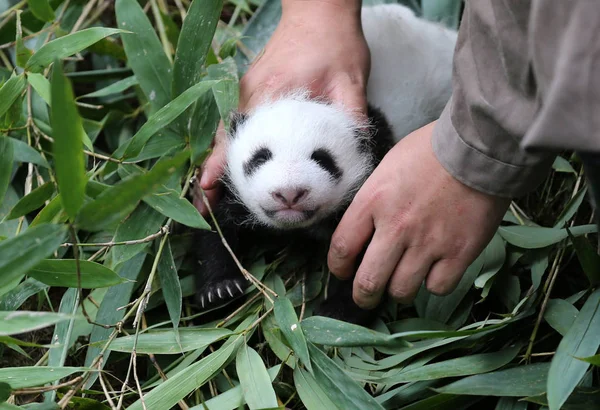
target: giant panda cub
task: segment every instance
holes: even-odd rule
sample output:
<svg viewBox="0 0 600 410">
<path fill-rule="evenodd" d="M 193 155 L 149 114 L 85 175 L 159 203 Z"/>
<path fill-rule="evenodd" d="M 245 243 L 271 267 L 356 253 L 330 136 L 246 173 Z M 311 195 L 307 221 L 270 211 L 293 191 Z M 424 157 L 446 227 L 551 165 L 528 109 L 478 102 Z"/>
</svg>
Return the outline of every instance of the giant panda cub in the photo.
<svg viewBox="0 0 600 410">
<path fill-rule="evenodd" d="M 257 240 L 272 239 L 283 245 L 294 244 L 311 259 L 317 251 L 326 251 L 333 231 L 356 192 L 393 144 L 414 130 L 438 118 L 451 94 L 452 57 L 457 33 L 440 25 L 417 18 L 411 10 L 401 5 L 381 5 L 362 8 L 362 25 L 371 54 L 371 71 L 367 89 L 369 123 L 359 123 L 352 114 L 342 107 L 323 100 L 309 98 L 308 93 L 298 90 L 276 99 L 268 99 L 248 113 L 233 114 L 228 138 L 226 174 L 224 178 L 225 192 L 215 211 L 215 216 L 227 241 L 237 256 Z M 212 307 L 240 295 L 247 283 L 215 231 L 196 231 L 194 241 L 195 256 L 200 264 L 197 280 L 197 303 L 204 308 Z M 332 284 L 325 301 L 315 313 L 354 323 L 366 324 L 373 315 L 359 308 L 352 300 L 352 282 L 348 281 Z"/>
</svg>

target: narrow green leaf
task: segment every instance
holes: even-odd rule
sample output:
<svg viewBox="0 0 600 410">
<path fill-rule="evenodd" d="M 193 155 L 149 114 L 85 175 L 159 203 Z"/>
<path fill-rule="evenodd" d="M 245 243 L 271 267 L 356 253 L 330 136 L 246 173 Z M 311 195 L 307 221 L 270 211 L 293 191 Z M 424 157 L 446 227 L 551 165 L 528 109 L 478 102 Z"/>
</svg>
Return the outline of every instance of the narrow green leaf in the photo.
<svg viewBox="0 0 600 410">
<path fill-rule="evenodd" d="M 82 367 L 57 367 L 35 366 L 31 366 L 29 367 L 11 367 L 0 369 L 0 382 L 8 383 L 13 389 L 21 389 L 19 388 L 42 386 L 48 383 L 68 376 L 74 373 L 85 371 L 89 369 Z"/>
<path fill-rule="evenodd" d="M 0 139 L 6 139 L 11 143 L 14 155 L 14 159 L 16 162 L 31 163 L 42 166 L 42 167 L 49 168 L 49 166 L 45 159 L 41 156 L 39 152 L 24 142 L 18 139 L 0 136 Z"/>
<path fill-rule="evenodd" d="M 59 194 L 52 198 L 49 202 L 37 215 L 31 223 L 31 227 L 37 226 L 42 224 L 54 222 L 59 223 L 65 222 L 68 218 L 62 209 L 60 194 Z"/>
<path fill-rule="evenodd" d="M 88 98 L 95 98 L 104 97 L 120 93 L 126 90 L 131 87 L 139 84 L 137 78 L 134 76 L 132 76 L 118 81 L 97 91 L 80 96 L 79 99 Z"/>
<path fill-rule="evenodd" d="M 161 191 L 151 195 L 146 196 L 143 201 L 157 211 L 166 216 L 182 224 L 193 228 L 209 230 L 210 226 L 201 215 L 195 207 L 191 204 L 189 200 L 180 197 L 178 193 L 172 190 L 166 191 L 161 189 Z"/>
<path fill-rule="evenodd" d="M 571 173 L 577 175 L 577 173 L 571 165 L 568 160 L 560 156 L 557 156 L 554 161 L 552 167 L 556 172 Z"/>
<path fill-rule="evenodd" d="M 223 5 L 223 0 L 193 0 L 188 9 L 188 13 L 183 23 L 177 45 L 173 69 L 174 73 L 172 87 L 173 93 L 173 97 L 176 97 L 192 86 L 200 81 L 204 63 L 213 38 Z"/>
<path fill-rule="evenodd" d="M 23 74 L 11 77 L 0 89 L 0 117 L 4 116 L 9 109 L 12 105 L 26 88 L 26 80 Z"/>
<path fill-rule="evenodd" d="M 563 209 L 557 219 L 555 223 L 554 228 L 561 228 L 565 227 L 566 223 L 575 215 L 586 196 L 588 190 L 586 185 L 584 188 L 579 190 L 570 200 Z"/>
<path fill-rule="evenodd" d="M 51 118 L 54 139 L 53 148 L 54 164 L 59 191 L 61 195 L 61 201 L 64 209 L 71 219 L 75 218 L 84 201 L 86 181 L 82 134 L 83 126 L 75 103 L 70 81 L 64 76 L 61 63 L 57 62 L 54 66 L 52 75 L 51 90 L 52 103 Z"/>
<path fill-rule="evenodd" d="M 204 403 L 190 408 L 190 410 L 205 410 L 206 408 L 210 409 L 227 410 L 235 410 L 241 408 L 244 404 L 244 400 L 241 387 L 238 385 L 217 396 L 212 398 Z M 272 382 L 280 371 L 281 365 L 277 365 L 267 370 L 271 381 Z"/>
<path fill-rule="evenodd" d="M 42 21 L 49 22 L 54 21 L 55 17 L 54 11 L 47 0 L 28 0 L 29 8 L 35 17 Z"/>
<path fill-rule="evenodd" d="M 206 93 L 198 99 L 194 107 L 188 129 L 191 155 L 191 161 L 195 164 L 199 165 L 212 142 L 219 125 L 220 117 L 219 110 L 216 102 L 213 93 Z"/>
<path fill-rule="evenodd" d="M 565 300 L 561 299 L 550 299 L 544 314 L 544 319 L 559 333 L 564 336 L 571 326 L 579 313 L 579 311 L 572 304 Z"/>
<path fill-rule="evenodd" d="M 77 222 L 83 228 L 89 230 L 98 230 L 123 218 L 123 216 L 132 211 L 140 199 L 156 190 L 160 185 L 168 180 L 180 165 L 186 161 L 189 155 L 188 151 L 183 151 L 174 157 L 166 160 L 160 161 L 147 173 L 129 178 L 119 183 L 108 189 L 101 194 L 93 201 L 87 204 L 82 208 Z"/>
<path fill-rule="evenodd" d="M 167 104 L 171 99 L 171 89 L 172 67 L 152 26 L 137 0 L 117 0 L 115 5 L 118 27 L 131 31 L 133 34 L 122 37 L 124 49 L 127 56 L 127 62 L 133 71 L 152 108 L 151 112 L 155 112 Z"/>
<path fill-rule="evenodd" d="M 181 315 L 182 303 L 182 293 L 178 276 L 169 240 L 167 239 L 159 260 L 157 271 L 161 286 L 162 291 L 173 326 L 174 331 L 178 344 L 179 338 L 177 331 Z"/>
<path fill-rule="evenodd" d="M 312 369 L 306 341 L 303 331 L 293 306 L 290 300 L 283 297 L 276 298 L 274 305 L 274 316 L 283 334 L 295 353 L 308 370 L 312 372 Z"/>
<path fill-rule="evenodd" d="M 182 113 L 203 94 L 210 90 L 217 81 L 202 81 L 189 88 L 176 98 L 171 101 L 150 117 L 148 120 L 131 139 L 124 154 L 123 158 L 131 158 L 137 156 L 148 141 L 150 137 L 169 124 Z"/>
<path fill-rule="evenodd" d="M 342 408 L 347 409 L 359 408 L 357 409 L 383 409 L 379 403 L 356 382 L 352 379 L 332 360 L 324 353 L 310 342 L 308 346 L 313 364 L 314 375 L 317 383 L 323 387 L 325 392 L 333 402 Z"/>
<path fill-rule="evenodd" d="M 66 227 L 59 225 L 42 224 L 35 227 L 30 227 L 24 232 L 12 238 L 0 241 L 0 283 L 9 283 L 21 277 L 42 260 L 47 257 L 60 246 L 63 241 L 66 231 Z"/>
<path fill-rule="evenodd" d="M 45 202 L 50 199 L 55 190 L 54 184 L 52 182 L 48 182 L 41 186 L 40 186 L 33 190 L 27 195 L 19 200 L 19 201 L 11 210 L 5 219 L 9 220 L 21 217 L 43 206 Z M 2 138 L 0 138 L 0 146 L 1 142 Z"/>
<path fill-rule="evenodd" d="M 37 51 L 33 55 L 29 60 L 25 68 L 28 72 L 39 73 L 53 62 L 72 55 L 81 51 L 92 45 L 105 37 L 119 33 L 124 33 L 125 31 L 120 29 L 110 28 L 95 27 L 72 33 L 54 40 L 44 45 Z"/>
<path fill-rule="evenodd" d="M 566 229 L 561 229 L 541 227 L 519 226 L 502 226 L 498 231 L 503 238 L 509 243 L 522 248 L 529 249 L 543 248 L 559 242 L 568 236 Z M 573 236 L 578 236 L 596 232 L 598 231 L 596 225 L 585 225 L 577 226 L 570 229 Z"/>
<path fill-rule="evenodd" d="M 491 353 L 479 354 L 461 357 L 423 366 L 415 369 L 398 371 L 394 374 L 388 374 L 384 379 L 377 381 L 384 384 L 392 384 L 428 380 L 432 380 L 450 377 L 465 376 L 493 371 L 511 362 L 516 356 L 519 351 L 520 347 L 514 347 Z"/>
<path fill-rule="evenodd" d="M 547 396 L 550 410 L 557 410 L 561 408 L 575 388 L 580 382 L 588 368 L 590 364 L 576 359 L 578 357 L 587 357 L 596 353 L 600 345 L 600 288 L 590 295 L 566 334 L 561 341 L 552 360 L 547 382 Z"/>
<path fill-rule="evenodd" d="M 51 87 L 50 83 L 44 75 L 37 73 L 27 73 L 27 80 L 29 83 L 46 103 L 51 106 Z"/>
<path fill-rule="evenodd" d="M 201 328 L 193 329 L 183 328 L 178 330 L 154 330 L 143 333 L 137 336 L 137 341 L 136 352 L 146 354 L 179 354 L 190 351 L 203 348 L 232 334 L 231 330 L 219 328 Z M 110 345 L 110 350 L 131 353 L 133 349 L 136 339 L 135 335 L 118 337 Z M 97 341 L 92 346 L 101 346 L 107 341 Z M 177 339 L 176 332 L 179 332 L 180 344 L 178 344 Z"/>
<path fill-rule="evenodd" d="M 185 397 L 194 390 L 200 387 L 214 376 L 227 362 L 243 341 L 244 337 L 240 335 L 236 337 L 235 341 L 224 345 L 214 352 L 170 378 L 149 392 L 144 396 L 145 408 L 162 409 L 168 409 L 177 404 L 177 402 Z M 140 399 L 127 408 L 130 410 L 142 410 L 144 407 Z"/>
<path fill-rule="evenodd" d="M 0 311 L 0 322 L 2 325 L 0 328 L 0 336 L 6 336 L 20 334 L 28 332 L 50 326 L 62 321 L 70 319 L 70 315 L 48 312 L 16 311 Z"/>
<path fill-rule="evenodd" d="M 467 377 L 440 388 L 436 389 L 438 392 L 451 394 L 466 395 L 497 396 L 504 396 L 517 397 L 532 396 L 544 393 L 546 390 L 546 382 L 550 363 L 538 363 L 536 364 L 521 366 L 499 371 Z"/>
<path fill-rule="evenodd" d="M 13 147 L 10 141 L 5 137 L 0 137 L 0 205 L 2 204 L 12 177 L 13 169 L 13 160 L 14 158 Z"/>
<path fill-rule="evenodd" d="M 118 242 L 136 240 L 142 239 L 158 232 L 166 218 L 162 215 L 151 208 L 142 202 L 135 210 L 123 223 L 119 225 L 113 239 L 114 242 Z M 141 252 L 150 245 L 150 241 L 124 246 L 114 246 L 111 251 L 112 256 L 111 261 L 113 267 L 128 260 Z"/>
<path fill-rule="evenodd" d="M 62 259 L 60 260 L 48 259 L 39 263 L 32 269 L 28 273 L 28 275 L 49 286 L 68 287 L 78 287 L 78 281 L 76 271 L 76 260 L 72 259 Z M 80 268 L 81 288 L 87 289 L 91 289 L 111 286 L 125 282 L 125 280 L 108 268 L 100 264 L 84 260 L 79 260 Z"/>
<path fill-rule="evenodd" d="M 278 407 L 276 395 L 270 380 L 270 378 L 261 356 L 253 349 L 244 343 L 238 350 L 236 360 L 236 368 L 242 389 L 243 395 L 248 407 L 252 410 Z"/>
<path fill-rule="evenodd" d="M 595 366 L 600 366 L 600 354 L 596 355 L 583 358 L 578 358 L 578 359 L 583 361 L 594 365 Z"/>
<path fill-rule="evenodd" d="M 0 298 L 0 310 L 6 311 L 18 309 L 28 298 L 47 288 L 47 286 L 36 280 L 31 278 L 28 278 L 22 282 L 16 287 L 1 297 Z"/>
<path fill-rule="evenodd" d="M 226 130 L 229 130 L 230 122 L 230 116 L 231 112 L 237 109 L 239 100 L 239 81 L 236 63 L 231 57 L 221 63 L 212 65 L 208 67 L 208 78 L 217 80 L 218 79 L 225 80 L 218 83 L 213 86 L 213 94 L 222 120 L 223 120 Z"/>
<path fill-rule="evenodd" d="M 323 390 L 312 374 L 300 367 L 295 367 L 293 374 L 294 384 L 297 390 L 299 396 L 307 410 L 319 410 L 323 409 L 332 410 L 343 410 L 335 404 Z"/>
<path fill-rule="evenodd" d="M 600 284 L 600 256 L 595 248 L 586 237 L 581 236 L 579 237 L 574 237 L 571 233 L 570 229 L 566 228 L 580 263 L 591 285 L 594 286 Z"/>
<path fill-rule="evenodd" d="M 3 403 L 7 401 L 11 394 L 12 390 L 9 384 L 2 382 L 0 382 L 0 403 Z"/>
<path fill-rule="evenodd" d="M 519 401 L 518 399 L 510 397 L 503 397 L 499 399 L 499 400 L 494 410 L 527 410 L 527 402 L 523 401 Z"/>
<path fill-rule="evenodd" d="M 16 13 L 16 39 L 15 46 L 17 67 L 25 67 L 29 58 L 33 55 L 32 51 L 27 48 L 23 43 L 22 34 L 21 15 L 22 11 L 18 10 Z"/>
<path fill-rule="evenodd" d="M 344 347 L 379 346 L 393 346 L 397 347 L 410 346 L 410 344 L 403 339 L 404 333 L 395 335 L 390 335 L 379 332 L 360 326 L 326 317 L 318 316 L 312 316 L 303 320 L 301 324 L 303 332 L 307 339 L 313 343 L 321 345 Z"/>
</svg>

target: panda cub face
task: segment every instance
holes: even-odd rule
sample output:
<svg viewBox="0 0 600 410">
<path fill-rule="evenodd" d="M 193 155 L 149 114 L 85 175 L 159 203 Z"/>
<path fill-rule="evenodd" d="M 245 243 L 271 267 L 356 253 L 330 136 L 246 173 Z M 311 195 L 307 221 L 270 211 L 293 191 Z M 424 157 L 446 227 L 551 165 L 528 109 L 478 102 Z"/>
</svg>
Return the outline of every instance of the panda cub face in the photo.
<svg viewBox="0 0 600 410">
<path fill-rule="evenodd" d="M 364 143 L 366 136 L 364 128 L 354 120 L 352 116 L 338 107 L 320 102 L 308 100 L 304 95 L 298 94 L 263 104 L 248 115 L 232 122 L 227 155 L 227 177 L 230 189 L 237 198 L 249 211 L 252 222 L 278 229 L 305 228 L 332 214 L 349 201 L 371 171 L 372 159 Z"/>
</svg>

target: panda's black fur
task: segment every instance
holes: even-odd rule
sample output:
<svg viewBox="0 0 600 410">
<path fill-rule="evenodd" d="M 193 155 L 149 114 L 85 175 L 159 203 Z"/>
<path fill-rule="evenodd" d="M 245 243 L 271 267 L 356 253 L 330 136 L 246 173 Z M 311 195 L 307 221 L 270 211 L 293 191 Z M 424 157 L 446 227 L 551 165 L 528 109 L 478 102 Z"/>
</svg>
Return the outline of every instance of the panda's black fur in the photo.
<svg viewBox="0 0 600 410">
<path fill-rule="evenodd" d="M 287 246 L 306 255 L 321 255 L 321 262 L 329 245 L 330 238 L 349 203 L 343 204 L 333 215 L 309 227 L 290 230 L 279 230 L 255 224 L 251 225 L 245 223 L 249 218 L 249 211 L 235 197 L 226 183 L 223 196 L 215 210 L 214 215 L 227 242 L 236 255 L 244 255 L 255 242 L 269 242 Z M 224 303 L 228 300 L 241 295 L 248 284 L 213 226 L 213 231 L 198 230 L 194 232 L 192 253 L 200 264 L 196 275 L 196 304 L 204 308 Z M 317 314 L 357 324 L 367 324 L 373 316 L 371 312 L 359 308 L 352 299 L 352 281 L 340 281 L 331 276 L 327 298 L 316 311 Z M 368 114 L 371 126 L 367 138 L 361 137 L 361 150 L 372 159 L 373 168 L 378 164 L 395 143 L 389 123 L 378 109 L 368 106 Z M 246 118 L 242 115 L 233 115 L 230 132 L 234 139 L 236 130 Z"/>
</svg>

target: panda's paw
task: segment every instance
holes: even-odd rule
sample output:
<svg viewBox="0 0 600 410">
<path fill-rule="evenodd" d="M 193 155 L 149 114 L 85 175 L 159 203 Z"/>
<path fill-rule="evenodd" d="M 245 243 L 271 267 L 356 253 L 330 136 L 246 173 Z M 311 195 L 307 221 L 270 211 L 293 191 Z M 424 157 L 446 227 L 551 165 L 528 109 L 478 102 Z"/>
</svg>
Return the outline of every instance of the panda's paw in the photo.
<svg viewBox="0 0 600 410">
<path fill-rule="evenodd" d="M 237 278 L 230 278 L 219 281 L 206 282 L 196 290 L 196 303 L 203 309 L 218 306 L 223 304 L 242 295 L 246 286 L 246 280 L 242 277 Z"/>
</svg>

